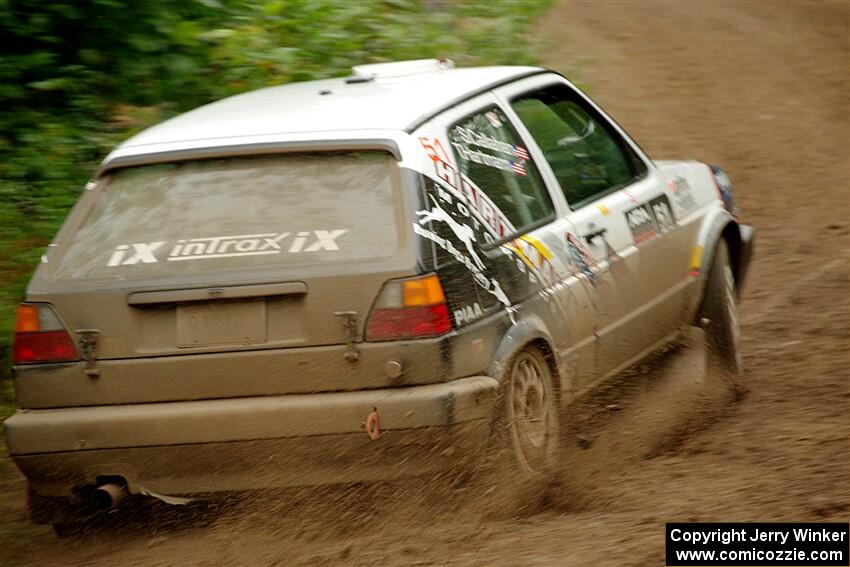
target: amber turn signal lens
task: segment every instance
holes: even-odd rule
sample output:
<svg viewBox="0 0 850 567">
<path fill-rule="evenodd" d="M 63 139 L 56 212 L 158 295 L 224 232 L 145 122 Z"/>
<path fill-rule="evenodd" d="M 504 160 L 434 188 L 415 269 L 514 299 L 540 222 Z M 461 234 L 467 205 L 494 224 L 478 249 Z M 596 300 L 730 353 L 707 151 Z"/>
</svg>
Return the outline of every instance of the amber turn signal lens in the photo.
<svg viewBox="0 0 850 567">
<path fill-rule="evenodd" d="M 444 303 L 445 299 L 442 287 L 438 278 L 436 275 L 432 275 L 422 278 L 406 280 L 402 282 L 403 307 L 414 307 L 434 305 Z"/>
<path fill-rule="evenodd" d="M 39 311 L 38 306 L 34 305 L 21 304 L 18 308 L 15 326 L 15 332 L 19 333 L 24 332 L 36 332 L 40 331 L 39 316 Z"/>
<path fill-rule="evenodd" d="M 389 280 L 383 287 L 376 301 L 368 321 L 366 336 L 368 341 L 380 341 L 439 337 L 453 330 L 452 320 L 445 302 L 445 296 L 438 277 L 433 274 L 404 280 Z"/>
</svg>

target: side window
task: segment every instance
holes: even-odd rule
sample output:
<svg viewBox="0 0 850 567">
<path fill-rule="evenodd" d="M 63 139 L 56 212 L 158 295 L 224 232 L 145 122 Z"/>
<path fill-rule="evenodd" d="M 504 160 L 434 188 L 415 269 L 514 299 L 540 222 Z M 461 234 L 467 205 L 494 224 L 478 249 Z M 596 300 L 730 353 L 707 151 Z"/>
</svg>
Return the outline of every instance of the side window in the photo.
<svg viewBox="0 0 850 567">
<path fill-rule="evenodd" d="M 503 112 L 497 107 L 493 106 L 463 119 L 450 129 L 449 138 L 455 152 L 460 172 L 467 177 L 482 191 L 511 223 L 517 234 L 554 216 L 554 208 L 549 194 L 536 168 L 518 135 Z"/>
<path fill-rule="evenodd" d="M 554 85 L 519 96 L 511 101 L 512 106 L 543 152 L 559 182 L 569 204 L 574 208 L 628 184 L 646 173 L 646 166 L 615 130 L 571 89 L 565 85 Z"/>
</svg>

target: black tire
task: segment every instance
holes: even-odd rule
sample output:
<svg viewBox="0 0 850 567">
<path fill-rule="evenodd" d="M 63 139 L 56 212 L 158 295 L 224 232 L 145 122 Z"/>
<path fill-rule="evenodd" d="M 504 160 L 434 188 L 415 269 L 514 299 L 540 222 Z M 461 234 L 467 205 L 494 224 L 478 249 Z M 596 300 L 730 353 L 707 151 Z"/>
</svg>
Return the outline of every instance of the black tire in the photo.
<svg viewBox="0 0 850 567">
<path fill-rule="evenodd" d="M 494 450 L 491 454 L 486 493 L 490 495 L 490 506 L 493 511 L 513 513 L 536 510 L 540 507 L 557 478 L 561 444 L 559 434 L 559 411 L 551 367 L 543 351 L 537 347 L 529 347 L 515 355 L 503 380 L 499 406 L 494 429 Z"/>
<path fill-rule="evenodd" d="M 740 347 L 740 330 L 737 309 L 738 302 L 735 281 L 727 243 L 722 238 L 718 243 L 708 276 L 700 317 L 708 320 L 706 327 L 708 341 L 711 350 L 725 367 L 736 376 L 742 371 L 742 359 Z"/>
</svg>

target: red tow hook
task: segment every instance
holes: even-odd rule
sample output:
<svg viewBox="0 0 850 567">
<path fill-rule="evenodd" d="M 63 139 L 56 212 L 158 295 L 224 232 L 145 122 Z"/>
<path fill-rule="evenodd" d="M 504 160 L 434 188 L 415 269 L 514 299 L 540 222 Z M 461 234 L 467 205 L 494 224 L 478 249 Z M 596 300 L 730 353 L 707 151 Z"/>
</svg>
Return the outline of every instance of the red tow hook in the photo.
<svg viewBox="0 0 850 567">
<path fill-rule="evenodd" d="M 382 435 L 379 416 L 377 408 L 373 406 L 373 411 L 368 416 L 365 425 L 366 432 L 370 439 L 375 440 L 379 439 Z"/>
</svg>

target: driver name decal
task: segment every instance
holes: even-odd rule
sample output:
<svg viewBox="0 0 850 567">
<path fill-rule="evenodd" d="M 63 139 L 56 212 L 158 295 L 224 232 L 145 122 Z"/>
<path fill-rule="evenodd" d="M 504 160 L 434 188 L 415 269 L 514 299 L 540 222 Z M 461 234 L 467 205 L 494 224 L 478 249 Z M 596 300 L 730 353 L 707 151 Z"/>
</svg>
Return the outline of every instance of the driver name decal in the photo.
<svg viewBox="0 0 850 567">
<path fill-rule="evenodd" d="M 202 237 L 178 240 L 169 247 L 167 241 L 146 242 L 116 245 L 105 266 L 110 267 L 157 263 L 164 261 L 185 261 L 246 256 L 271 255 L 285 253 L 307 253 L 325 251 L 336 251 L 340 250 L 337 240 L 347 233 L 347 228 L 346 229 L 321 230 L 240 235 Z"/>
</svg>

